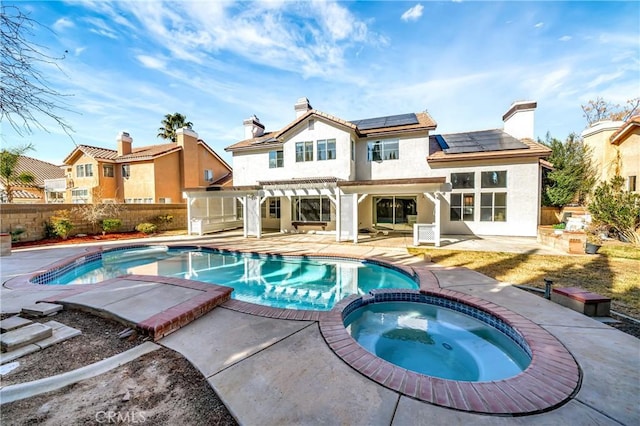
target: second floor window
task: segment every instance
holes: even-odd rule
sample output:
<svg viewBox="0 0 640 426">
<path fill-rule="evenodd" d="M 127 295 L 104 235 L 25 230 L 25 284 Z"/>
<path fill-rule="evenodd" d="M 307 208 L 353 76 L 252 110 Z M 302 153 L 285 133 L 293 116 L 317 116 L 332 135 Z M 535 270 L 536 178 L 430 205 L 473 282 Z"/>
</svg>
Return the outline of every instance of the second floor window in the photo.
<svg viewBox="0 0 640 426">
<path fill-rule="evenodd" d="M 399 140 L 385 140 L 383 141 L 376 141 L 368 143 L 368 161 L 377 161 L 394 160 L 399 158 Z"/>
<path fill-rule="evenodd" d="M 76 176 L 79 177 L 92 177 L 93 175 L 92 164 L 82 164 L 76 166 Z"/>
<path fill-rule="evenodd" d="M 305 142 L 297 142 L 295 146 L 296 152 L 296 162 L 300 162 L 313 161 L 313 141 L 307 141 Z"/>
<path fill-rule="evenodd" d="M 114 166 L 111 164 L 106 164 L 104 165 L 103 166 L 103 176 L 106 177 L 114 177 Z"/>
<path fill-rule="evenodd" d="M 336 158 L 336 139 L 330 139 L 326 140 L 317 140 L 317 156 L 319 161 L 324 160 L 331 160 Z"/>
<path fill-rule="evenodd" d="M 213 171 L 208 169 L 204 170 L 204 180 L 208 182 L 214 181 L 213 180 Z"/>
<path fill-rule="evenodd" d="M 269 168 L 280 168 L 284 167 L 283 155 L 283 151 L 281 150 L 277 150 L 275 151 L 270 151 L 269 154 Z"/>
<path fill-rule="evenodd" d="M 122 177 L 125 178 L 129 178 L 130 176 L 130 166 L 129 164 L 126 164 L 122 165 Z"/>
</svg>

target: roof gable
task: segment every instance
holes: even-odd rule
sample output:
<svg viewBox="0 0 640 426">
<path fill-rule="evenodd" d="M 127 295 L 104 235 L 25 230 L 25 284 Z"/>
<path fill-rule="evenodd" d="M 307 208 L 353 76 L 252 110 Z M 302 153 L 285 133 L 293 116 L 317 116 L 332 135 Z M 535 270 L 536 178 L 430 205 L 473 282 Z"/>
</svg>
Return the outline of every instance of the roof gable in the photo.
<svg viewBox="0 0 640 426">
<path fill-rule="evenodd" d="M 628 120 L 615 132 L 610 136 L 610 141 L 612 144 L 619 145 L 624 142 L 627 138 L 636 128 L 640 127 L 640 114 L 632 117 Z"/>
</svg>

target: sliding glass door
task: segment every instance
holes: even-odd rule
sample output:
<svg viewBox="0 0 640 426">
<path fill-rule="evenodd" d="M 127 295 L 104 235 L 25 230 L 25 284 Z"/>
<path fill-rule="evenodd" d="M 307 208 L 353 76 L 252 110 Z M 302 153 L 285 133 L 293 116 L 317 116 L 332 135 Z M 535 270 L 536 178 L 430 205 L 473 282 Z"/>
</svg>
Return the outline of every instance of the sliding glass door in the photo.
<svg viewBox="0 0 640 426">
<path fill-rule="evenodd" d="M 404 230 L 408 231 L 412 230 L 414 222 L 416 224 L 417 212 L 417 196 L 381 196 L 379 197 L 373 197 L 374 211 L 374 216 L 373 221 L 375 229 L 386 230 Z"/>
</svg>

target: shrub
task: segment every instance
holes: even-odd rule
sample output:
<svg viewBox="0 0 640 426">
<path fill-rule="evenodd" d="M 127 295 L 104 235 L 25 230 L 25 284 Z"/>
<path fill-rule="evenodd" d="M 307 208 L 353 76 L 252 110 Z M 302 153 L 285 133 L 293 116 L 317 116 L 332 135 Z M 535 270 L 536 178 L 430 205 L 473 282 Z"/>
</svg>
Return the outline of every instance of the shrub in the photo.
<svg viewBox="0 0 640 426">
<path fill-rule="evenodd" d="M 102 228 L 104 232 L 112 232 L 118 230 L 122 225 L 122 221 L 119 219 L 103 219 L 102 222 Z"/>
<path fill-rule="evenodd" d="M 135 226 L 136 231 L 145 233 L 146 234 L 152 234 L 156 232 L 157 228 L 158 227 L 154 224 L 150 223 L 141 223 Z"/>
<path fill-rule="evenodd" d="M 159 228 L 165 231 L 168 227 L 173 221 L 174 217 L 169 214 L 165 214 L 167 215 L 159 215 L 154 218 L 154 222 L 158 224 Z"/>
<path fill-rule="evenodd" d="M 52 231 L 55 235 L 61 237 L 62 239 L 66 239 L 73 228 L 73 224 L 70 218 L 70 212 L 67 210 L 58 210 L 60 211 L 55 211 L 53 215 L 50 220 Z"/>
<path fill-rule="evenodd" d="M 628 241 L 636 246 L 640 246 L 640 235 L 637 230 L 640 226 L 640 195 L 633 193 L 624 190 L 624 178 L 617 176 L 612 178 L 609 182 L 602 182 L 595 190 L 588 208 L 595 222 L 601 225 L 606 225 L 623 239 Z"/>
<path fill-rule="evenodd" d="M 557 229 L 564 230 L 566 227 L 566 223 L 562 222 L 562 223 L 555 224 L 551 227 L 553 227 L 553 229 Z"/>
<path fill-rule="evenodd" d="M 20 241 L 21 238 L 20 235 L 27 231 L 23 228 L 19 227 L 20 228 L 16 228 L 10 231 L 11 239 L 12 242 L 16 242 Z"/>
</svg>

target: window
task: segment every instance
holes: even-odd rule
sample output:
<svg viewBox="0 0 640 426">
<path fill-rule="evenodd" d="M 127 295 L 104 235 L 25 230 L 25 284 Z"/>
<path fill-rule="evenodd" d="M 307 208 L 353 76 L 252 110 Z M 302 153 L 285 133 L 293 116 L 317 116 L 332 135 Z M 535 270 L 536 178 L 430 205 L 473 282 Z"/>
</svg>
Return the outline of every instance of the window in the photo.
<svg viewBox="0 0 640 426">
<path fill-rule="evenodd" d="M 89 201 L 88 200 L 89 193 L 88 189 L 74 189 L 71 191 L 72 203 L 77 204 L 83 204 Z"/>
<path fill-rule="evenodd" d="M 315 119 L 314 121 L 314 119 L 310 119 L 308 122 L 308 130 L 314 130 Z"/>
<path fill-rule="evenodd" d="M 481 193 L 481 202 L 480 221 L 489 221 L 502 222 L 506 221 L 506 192 L 498 192 L 496 193 Z"/>
<path fill-rule="evenodd" d="M 310 221 L 331 221 L 331 204 L 329 199 L 325 197 L 297 197 L 292 200 L 293 211 L 292 220 L 297 221 L 309 222 Z"/>
<path fill-rule="evenodd" d="M 79 177 L 93 177 L 92 164 L 82 164 L 76 166 L 76 176 Z"/>
<path fill-rule="evenodd" d="M 125 204 L 129 204 L 133 203 L 133 199 L 129 198 L 125 198 L 124 200 Z"/>
<path fill-rule="evenodd" d="M 172 200 L 171 198 L 165 198 L 161 197 L 160 199 L 159 197 L 159 203 L 164 204 L 171 204 Z"/>
<path fill-rule="evenodd" d="M 351 161 L 355 161 L 355 142 L 352 138 L 351 143 Z"/>
<path fill-rule="evenodd" d="M 481 188 L 507 188 L 507 171 L 491 171 L 489 172 L 481 172 Z"/>
<path fill-rule="evenodd" d="M 64 203 L 64 195 L 66 195 L 62 192 L 49 192 L 47 193 L 48 199 L 47 203 Z"/>
<path fill-rule="evenodd" d="M 130 176 L 130 166 L 129 164 L 126 164 L 122 165 L 122 177 L 125 178 L 129 178 Z"/>
<path fill-rule="evenodd" d="M 451 177 L 452 189 L 465 189 L 474 188 L 474 172 L 469 172 L 467 173 L 452 173 Z"/>
<path fill-rule="evenodd" d="M 450 221 L 474 221 L 474 209 L 475 201 L 474 203 L 475 195 L 472 193 L 451 193 L 450 214 Z"/>
<path fill-rule="evenodd" d="M 336 158 L 336 139 L 330 139 L 326 140 L 317 140 L 317 156 L 319 161 L 324 160 L 331 160 Z"/>
<path fill-rule="evenodd" d="M 153 198 L 144 198 L 143 203 L 149 204 L 153 203 Z"/>
<path fill-rule="evenodd" d="M 280 198 L 273 197 L 275 198 L 268 198 L 262 205 L 261 211 L 262 211 L 262 218 L 280 219 Z"/>
<path fill-rule="evenodd" d="M 269 168 L 280 168 L 284 167 L 283 155 L 283 151 L 282 150 L 278 150 L 276 151 L 270 151 L 269 154 Z"/>
<path fill-rule="evenodd" d="M 637 191 L 637 177 L 635 176 L 628 176 L 628 184 L 627 182 L 628 190 L 629 192 L 633 192 Z"/>
<path fill-rule="evenodd" d="M 385 141 L 377 141 L 368 143 L 368 161 L 375 161 L 394 160 L 399 158 L 399 140 L 387 140 Z"/>
<path fill-rule="evenodd" d="M 213 180 L 213 176 L 214 178 L 213 172 L 212 170 L 206 169 L 204 171 L 204 180 L 208 182 L 214 181 Z"/>
<path fill-rule="evenodd" d="M 106 177 L 114 177 L 114 166 L 111 164 L 106 164 L 104 165 L 103 166 L 103 176 Z"/>
<path fill-rule="evenodd" d="M 313 141 L 307 141 L 305 142 L 297 142 L 295 146 L 296 152 L 296 162 L 300 162 L 313 161 Z"/>
</svg>

